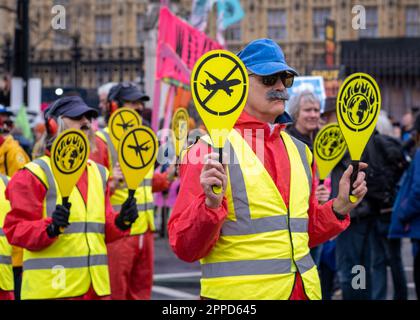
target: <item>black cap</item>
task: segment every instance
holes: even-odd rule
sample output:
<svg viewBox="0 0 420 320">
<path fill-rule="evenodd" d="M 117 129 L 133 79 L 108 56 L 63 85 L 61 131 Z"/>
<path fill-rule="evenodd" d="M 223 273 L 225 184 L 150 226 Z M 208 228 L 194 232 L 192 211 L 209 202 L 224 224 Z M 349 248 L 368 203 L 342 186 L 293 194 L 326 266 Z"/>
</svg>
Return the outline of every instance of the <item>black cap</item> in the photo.
<svg viewBox="0 0 420 320">
<path fill-rule="evenodd" d="M 71 118 L 75 118 L 83 115 L 88 114 L 93 117 L 97 117 L 99 112 L 95 109 L 90 107 L 78 96 L 67 96 L 69 97 L 64 97 L 57 100 L 52 104 L 45 110 L 45 116 L 49 118 L 50 116 L 55 118 L 61 116 L 65 116 Z"/>
<path fill-rule="evenodd" d="M 108 97 L 108 101 L 128 101 L 130 102 L 141 101 L 145 102 L 150 100 L 150 97 L 140 90 L 138 86 L 132 83 L 123 82 L 125 83 L 120 83 L 116 85 L 111 88 Z"/>
</svg>

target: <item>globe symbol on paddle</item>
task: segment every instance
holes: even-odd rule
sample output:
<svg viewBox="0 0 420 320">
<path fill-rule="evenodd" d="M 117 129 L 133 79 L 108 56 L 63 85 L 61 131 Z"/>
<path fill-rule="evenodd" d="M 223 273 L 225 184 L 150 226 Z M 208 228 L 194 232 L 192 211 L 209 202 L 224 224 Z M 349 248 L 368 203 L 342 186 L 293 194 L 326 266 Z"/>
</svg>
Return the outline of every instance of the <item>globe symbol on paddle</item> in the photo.
<svg viewBox="0 0 420 320">
<path fill-rule="evenodd" d="M 77 133 L 73 132 L 68 133 L 63 135 L 58 142 L 58 146 L 55 150 L 55 154 L 54 155 L 57 167 L 61 172 L 66 174 L 70 174 L 78 170 L 83 164 L 86 159 L 87 155 L 87 147 L 84 140 Z"/>
<path fill-rule="evenodd" d="M 370 78 L 357 74 L 348 78 L 343 85 L 338 98 L 338 115 L 348 129 L 355 131 L 363 131 L 368 128 L 375 119 L 379 109 L 378 107 L 380 98 L 379 90 L 377 86 Z"/>
</svg>

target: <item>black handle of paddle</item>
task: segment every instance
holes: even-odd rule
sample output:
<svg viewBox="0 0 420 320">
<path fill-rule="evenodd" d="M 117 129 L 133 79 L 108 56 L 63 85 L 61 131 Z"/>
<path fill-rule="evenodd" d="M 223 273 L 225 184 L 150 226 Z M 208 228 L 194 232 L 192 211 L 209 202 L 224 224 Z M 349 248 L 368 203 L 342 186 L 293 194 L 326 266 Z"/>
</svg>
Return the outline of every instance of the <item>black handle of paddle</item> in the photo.
<svg viewBox="0 0 420 320">
<path fill-rule="evenodd" d="M 62 205 L 67 208 L 69 201 L 69 197 L 62 197 Z M 63 233 L 65 229 L 64 227 L 60 227 L 59 229 L 61 233 Z"/>
<path fill-rule="evenodd" d="M 129 189 L 128 192 L 128 198 L 129 200 L 133 199 L 135 194 L 135 190 Z"/>
<path fill-rule="evenodd" d="M 135 194 L 135 190 L 129 189 L 128 192 L 128 198 L 127 200 L 131 201 L 131 199 L 133 199 Z M 125 226 L 126 225 L 130 225 L 131 223 L 128 221 L 124 221 Z"/>
<path fill-rule="evenodd" d="M 353 201 L 353 203 L 357 201 L 357 199 L 352 193 L 354 189 L 353 185 L 357 178 L 359 170 L 359 161 L 351 161 L 351 165 L 353 166 L 353 171 L 350 178 L 350 185 L 349 198 L 352 203 Z"/>
<path fill-rule="evenodd" d="M 224 187 L 220 186 L 213 185 L 212 187 L 212 191 L 216 194 L 221 194 L 223 190 L 223 188 Z M 218 148 L 219 154 L 219 161 L 222 165 L 223 163 L 223 148 Z"/>
<path fill-rule="evenodd" d="M 62 197 L 62 205 L 65 207 L 67 207 L 69 202 L 69 197 Z"/>
</svg>

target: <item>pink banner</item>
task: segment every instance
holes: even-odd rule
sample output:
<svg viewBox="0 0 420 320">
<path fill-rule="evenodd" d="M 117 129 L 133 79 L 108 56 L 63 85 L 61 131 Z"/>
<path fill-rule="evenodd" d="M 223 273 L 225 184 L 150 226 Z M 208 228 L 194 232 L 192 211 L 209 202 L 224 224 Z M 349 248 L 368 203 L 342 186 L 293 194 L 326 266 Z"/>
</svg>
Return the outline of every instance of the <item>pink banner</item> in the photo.
<svg viewBox="0 0 420 320">
<path fill-rule="evenodd" d="M 211 50 L 224 48 L 219 43 L 211 39 L 201 32 L 194 28 L 186 22 L 180 19 L 171 13 L 167 7 L 162 7 L 160 12 L 158 36 L 157 57 L 156 79 L 169 78 L 183 83 L 189 85 L 190 81 L 190 73 L 196 61 L 205 53 Z"/>
</svg>

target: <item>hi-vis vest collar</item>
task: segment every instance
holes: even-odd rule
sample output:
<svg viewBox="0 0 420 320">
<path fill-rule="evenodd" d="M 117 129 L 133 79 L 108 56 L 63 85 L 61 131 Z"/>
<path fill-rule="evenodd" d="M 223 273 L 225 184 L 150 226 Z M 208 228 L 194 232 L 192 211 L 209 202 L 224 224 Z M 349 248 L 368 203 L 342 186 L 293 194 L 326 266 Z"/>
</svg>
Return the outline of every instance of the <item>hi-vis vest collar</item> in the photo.
<svg viewBox="0 0 420 320">
<path fill-rule="evenodd" d="M 201 295 L 212 299 L 288 299 L 293 289 L 296 270 L 300 273 L 303 281 L 305 292 L 309 299 L 317 299 L 321 298 L 319 279 L 316 267 L 310 255 L 308 244 L 308 212 L 312 180 L 311 166 L 312 156 L 308 148 L 302 143 L 282 131 L 281 136 L 286 146 L 291 166 L 291 178 L 289 208 L 287 208 L 276 186 L 263 165 L 249 146 L 236 130 L 232 130 L 225 148 L 229 152 L 230 160 L 228 166 L 228 183 L 226 193 L 228 204 L 228 216 L 223 225 L 219 239 L 208 256 L 201 260 L 203 276 L 201 282 L 202 288 Z"/>
</svg>

